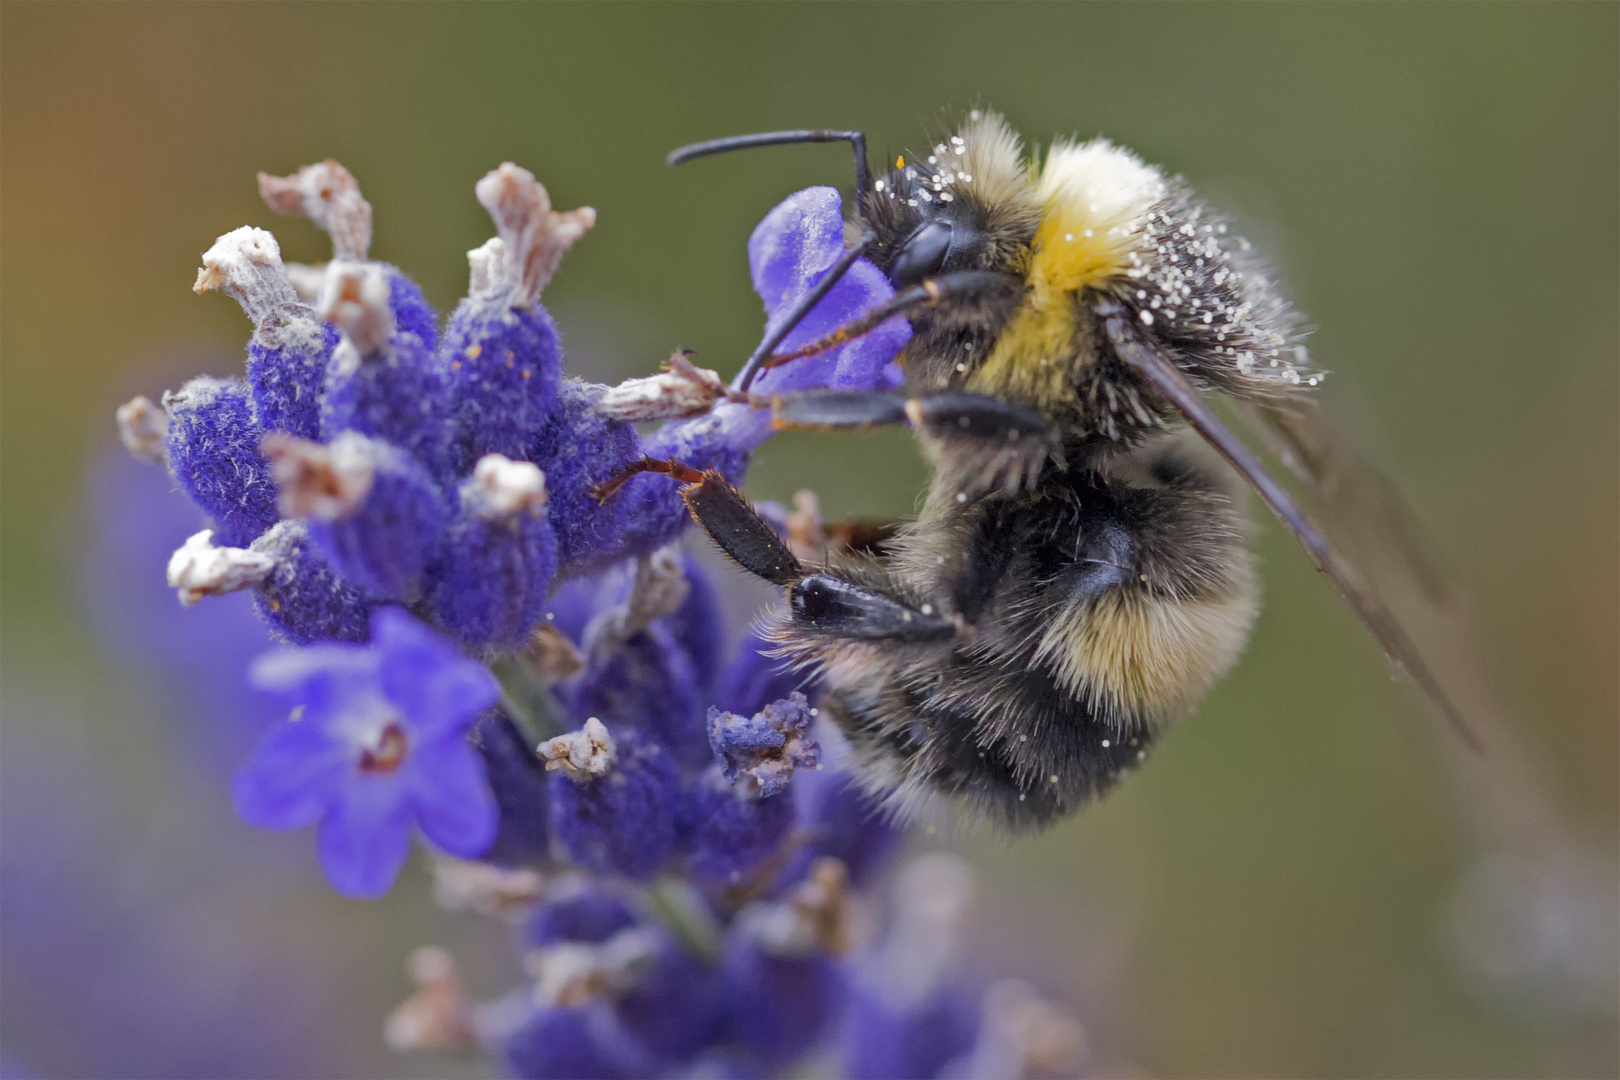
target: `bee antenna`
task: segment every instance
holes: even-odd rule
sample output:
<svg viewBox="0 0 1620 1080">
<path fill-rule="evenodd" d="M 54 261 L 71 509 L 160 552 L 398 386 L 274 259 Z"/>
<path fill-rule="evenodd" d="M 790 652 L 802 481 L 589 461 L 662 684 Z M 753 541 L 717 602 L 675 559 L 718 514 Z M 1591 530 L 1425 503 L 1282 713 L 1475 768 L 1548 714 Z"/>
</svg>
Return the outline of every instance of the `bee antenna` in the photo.
<svg viewBox="0 0 1620 1080">
<path fill-rule="evenodd" d="M 867 158 L 865 137 L 863 132 L 823 129 L 807 129 L 759 133 L 718 139 L 686 145 L 671 152 L 665 160 L 672 167 L 700 157 L 755 147 L 805 143 L 847 141 L 852 145 L 855 161 L 855 183 L 857 199 L 864 198 L 871 188 L 871 177 Z"/>
<path fill-rule="evenodd" d="M 870 309 L 802 347 L 779 355 L 773 351 L 785 334 L 773 335 L 774 339 L 767 339 L 750 359 L 738 381 L 739 389 L 746 390 L 758 370 L 770 369 L 791 361 L 821 353 L 870 332 L 890 318 L 927 306 L 934 306 L 951 297 L 977 294 L 981 295 L 1022 285 L 1018 279 L 995 271 L 957 271 L 931 278 L 895 294 L 890 300 Z M 811 295 L 810 307 L 821 297 L 819 293 Z"/>
</svg>

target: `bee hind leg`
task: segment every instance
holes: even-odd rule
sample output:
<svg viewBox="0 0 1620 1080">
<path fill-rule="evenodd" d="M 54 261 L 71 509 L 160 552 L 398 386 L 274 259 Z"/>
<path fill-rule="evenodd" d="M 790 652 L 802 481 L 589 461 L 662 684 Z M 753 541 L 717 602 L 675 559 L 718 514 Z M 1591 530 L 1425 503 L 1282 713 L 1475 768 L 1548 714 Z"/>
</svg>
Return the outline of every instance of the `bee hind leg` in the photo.
<svg viewBox="0 0 1620 1080">
<path fill-rule="evenodd" d="M 681 492 L 694 517 L 717 544 L 747 571 L 786 589 L 791 628 L 815 637 L 851 640 L 895 640 L 917 642 L 947 640 L 959 631 L 955 622 L 934 613 L 927 604 L 919 607 L 895 597 L 874 584 L 855 581 L 833 569 L 806 570 L 780 536 L 732 485 L 711 470 Z"/>
</svg>

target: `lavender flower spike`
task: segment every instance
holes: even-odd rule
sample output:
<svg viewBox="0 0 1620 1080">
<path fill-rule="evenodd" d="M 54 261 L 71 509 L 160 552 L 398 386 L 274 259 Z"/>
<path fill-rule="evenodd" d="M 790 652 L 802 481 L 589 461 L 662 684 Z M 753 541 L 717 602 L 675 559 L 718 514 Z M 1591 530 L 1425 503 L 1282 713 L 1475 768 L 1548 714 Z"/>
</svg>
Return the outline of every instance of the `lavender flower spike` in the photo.
<svg viewBox="0 0 1620 1080">
<path fill-rule="evenodd" d="M 371 645 L 327 644 L 266 654 L 255 663 L 249 676 L 256 687 L 285 697 L 302 710 L 267 733 L 254 758 L 238 773 L 234 785 L 235 804 L 244 821 L 264 828 L 289 829 L 320 823 L 320 861 L 335 890 L 346 895 L 371 899 L 386 894 L 408 854 L 413 826 L 447 853 L 466 858 L 481 854 L 495 838 L 497 812 L 481 759 L 466 738 L 468 728 L 500 695 L 494 677 L 397 608 L 382 608 L 373 616 Z"/>
</svg>

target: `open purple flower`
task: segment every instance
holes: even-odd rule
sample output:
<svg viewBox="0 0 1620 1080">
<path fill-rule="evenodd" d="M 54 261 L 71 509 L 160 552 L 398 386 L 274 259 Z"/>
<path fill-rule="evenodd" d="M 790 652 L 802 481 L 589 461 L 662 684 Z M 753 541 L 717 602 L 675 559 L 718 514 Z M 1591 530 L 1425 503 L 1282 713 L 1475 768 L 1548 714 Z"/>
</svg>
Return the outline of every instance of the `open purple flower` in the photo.
<svg viewBox="0 0 1620 1080">
<path fill-rule="evenodd" d="M 841 200 L 836 188 L 810 187 L 786 198 L 761 221 L 751 236 L 748 249 L 752 282 L 765 304 L 768 333 L 776 329 L 792 307 L 819 283 L 845 250 Z M 905 317 L 896 315 L 869 333 L 819 355 L 804 358 L 761 373 L 751 388 L 763 394 L 824 387 L 839 390 L 866 390 L 898 387 L 902 379 L 894 358 L 912 335 Z M 894 289 L 878 266 L 863 258 L 856 261 L 846 274 L 785 339 L 778 349 L 785 352 L 804 345 L 894 297 Z"/>
<path fill-rule="evenodd" d="M 371 898 L 387 893 L 407 856 L 413 825 L 443 851 L 466 858 L 481 854 L 493 842 L 498 816 L 481 758 L 465 737 L 471 723 L 498 699 L 498 684 L 484 667 L 465 658 L 403 611 L 389 606 L 373 614 L 370 645 L 326 644 L 265 654 L 254 664 L 249 677 L 259 689 L 282 695 L 296 704 L 293 716 L 272 729 L 234 780 L 237 813 L 252 825 L 288 830 L 318 823 L 321 864 L 334 888 L 345 895 Z"/>
</svg>

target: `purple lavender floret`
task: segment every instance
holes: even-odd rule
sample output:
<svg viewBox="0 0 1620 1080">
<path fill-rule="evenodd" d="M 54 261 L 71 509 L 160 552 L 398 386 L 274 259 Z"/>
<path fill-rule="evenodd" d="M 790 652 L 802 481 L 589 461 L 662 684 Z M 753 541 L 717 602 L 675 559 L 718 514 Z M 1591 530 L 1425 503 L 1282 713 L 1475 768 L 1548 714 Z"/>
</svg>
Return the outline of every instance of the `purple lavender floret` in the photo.
<svg viewBox="0 0 1620 1080">
<path fill-rule="evenodd" d="M 503 867 L 541 865 L 550 857 L 549 801 L 545 771 L 532 746 L 506 714 L 497 710 L 483 716 L 473 728 L 473 743 L 482 757 L 498 813 L 498 826 L 492 844 L 478 856 L 481 860 Z"/>
<path fill-rule="evenodd" d="M 407 856 L 414 828 L 449 854 L 471 858 L 487 850 L 496 835 L 497 811 L 482 760 L 466 739 L 468 727 L 500 694 L 494 678 L 398 608 L 382 608 L 372 619 L 372 642 L 366 646 L 331 644 L 266 654 L 251 669 L 253 685 L 288 699 L 300 711 L 267 733 L 253 759 L 238 773 L 233 790 L 238 814 L 251 824 L 275 830 L 319 824 L 320 861 L 333 888 L 345 895 L 372 899 L 387 893 Z"/>
<path fill-rule="evenodd" d="M 835 857 L 845 866 L 852 886 L 867 887 L 889 863 L 903 841 L 904 831 L 889 814 L 884 813 L 871 797 L 862 792 L 847 772 L 832 768 L 797 776 L 791 788 L 797 808 L 797 822 L 804 841 L 793 851 L 777 882 L 780 889 L 800 881 L 818 858 Z"/>
<path fill-rule="evenodd" d="M 462 482 L 457 491 L 458 508 L 445 537 L 442 556 L 435 568 L 429 604 L 437 623 L 468 645 L 512 650 L 521 646 L 544 615 L 549 589 L 557 567 L 556 542 L 546 509 L 547 493 L 543 474 L 530 463 L 510 461 L 493 454 L 480 460 L 473 476 Z"/>
<path fill-rule="evenodd" d="M 203 266 L 193 290 L 199 293 L 222 289 L 240 304 L 255 326 L 248 347 L 246 371 L 257 422 L 263 431 L 280 431 L 311 440 L 318 437 L 320 401 L 326 379 L 327 367 L 338 337 L 334 328 L 323 324 L 309 305 L 299 296 L 282 263 L 276 238 L 264 230 L 245 226 L 224 235 L 203 255 Z"/>
<path fill-rule="evenodd" d="M 786 794 L 763 798 L 750 796 L 726 780 L 718 766 L 712 766 L 696 777 L 685 793 L 680 810 L 681 843 L 688 871 L 700 882 L 718 885 L 737 885 L 778 850 L 793 827 L 795 818 L 793 802 Z"/>
<path fill-rule="evenodd" d="M 578 684 L 572 701 L 575 715 L 596 715 L 612 719 L 615 723 L 637 727 L 671 751 L 677 763 L 685 767 L 701 766 L 708 758 L 697 672 L 689 655 L 666 626 L 656 622 L 611 649 L 598 650 L 590 656 L 586 672 Z"/>
<path fill-rule="evenodd" d="M 768 1073 L 773 1073 L 802 1057 L 828 1035 L 843 1011 L 849 980 L 838 958 L 819 950 L 802 953 L 772 950 L 745 934 L 735 934 L 722 962 L 733 999 L 733 1036 Z"/>
<path fill-rule="evenodd" d="M 622 1024 L 666 1068 L 684 1063 L 709 1046 L 720 1043 L 728 1033 L 728 989 L 719 968 L 692 955 L 667 933 L 658 933 L 652 955 L 631 986 L 616 1003 L 615 1010 Z"/>
<path fill-rule="evenodd" d="M 374 602 L 336 572 L 315 547 L 303 522 L 282 520 L 254 542 L 251 550 L 270 556 L 275 562 L 269 576 L 254 588 L 254 607 L 276 635 L 297 646 L 326 641 L 362 642 L 368 639 Z"/>
<path fill-rule="evenodd" d="M 645 560 L 625 562 L 600 574 L 566 584 L 553 596 L 550 607 L 553 625 L 581 648 L 587 667 L 565 693 L 575 717 L 597 716 L 615 724 L 634 726 L 669 749 L 683 769 L 701 769 L 710 759 L 704 712 L 712 686 L 712 673 L 723 657 L 725 627 L 712 590 L 696 559 L 661 551 Z M 651 603 L 657 610 L 640 610 Z"/>
<path fill-rule="evenodd" d="M 254 414 L 262 430 L 283 432 L 307 439 L 320 438 L 320 403 L 325 388 L 327 365 L 340 337 L 335 327 L 318 322 L 312 309 L 300 304 L 301 310 L 280 315 L 257 330 L 249 343 L 246 376 L 252 392 Z"/>
<path fill-rule="evenodd" d="M 249 390 L 244 380 L 200 376 L 189 381 L 179 390 L 164 394 L 163 405 L 168 414 L 167 456 L 171 473 L 193 502 L 216 522 L 217 541 L 224 546 L 246 546 L 277 521 L 276 492 L 269 466 L 257 447 L 263 433 L 254 417 Z"/>
<path fill-rule="evenodd" d="M 525 1009 L 526 1019 L 499 1039 L 499 1053 L 508 1071 L 522 1080 L 630 1080 L 651 1075 L 649 1062 L 607 1002 L 595 1001 L 581 1006 L 535 1008 L 522 1001 L 516 1008 Z"/>
<path fill-rule="evenodd" d="M 438 315 L 427 301 L 420 287 L 398 267 L 384 263 L 375 263 L 376 267 L 385 274 L 389 287 L 389 306 L 398 330 L 419 340 L 430 354 L 436 351 L 439 342 Z"/>
<path fill-rule="evenodd" d="M 735 654 L 720 675 L 714 693 L 715 706 L 726 711 L 749 715 L 757 712 L 770 702 L 782 699 L 797 691 L 813 692 L 813 683 L 805 673 L 796 671 L 782 661 L 769 655 L 771 643 L 751 629 L 740 642 Z"/>
<path fill-rule="evenodd" d="M 557 329 L 549 314 L 539 305 L 511 308 L 508 291 L 473 296 L 462 301 L 451 317 L 440 353 L 453 397 L 458 436 L 454 450 L 456 471 L 465 471 L 483 455 L 496 452 L 513 459 L 526 457 L 534 436 L 555 407 L 561 374 L 561 354 Z"/>
<path fill-rule="evenodd" d="M 727 781 L 735 785 L 741 780 L 756 797 L 769 798 L 785 790 L 797 768 L 820 768 L 820 746 L 809 734 L 813 711 L 803 693 L 794 692 L 788 697 L 770 704 L 751 716 L 743 716 L 711 707 L 707 715 L 709 743 Z"/>
<path fill-rule="evenodd" d="M 445 499 L 429 474 L 414 458 L 388 443 L 345 431 L 327 446 L 275 434 L 266 437 L 261 448 L 271 460 L 284 513 L 306 520 L 311 540 L 338 574 L 374 599 L 410 602 L 420 597 L 423 574 L 439 550 L 446 523 Z"/>
<path fill-rule="evenodd" d="M 710 578 L 697 558 L 683 552 L 681 558 L 682 572 L 688 586 L 688 593 L 678 609 L 663 619 L 676 641 L 693 661 L 698 689 L 706 696 L 712 695 L 721 672 L 726 666 L 729 635 L 719 597 Z"/>
<path fill-rule="evenodd" d="M 636 913 L 622 897 L 606 891 L 596 884 L 582 879 L 571 879 L 554 888 L 541 906 L 537 908 L 526 924 L 524 936 L 528 947 L 537 948 L 559 941 L 600 943 L 637 923 Z"/>
<path fill-rule="evenodd" d="M 646 880 L 658 872 L 674 849 L 676 838 L 676 809 L 680 788 L 679 772 L 671 755 L 663 747 L 627 728 L 609 732 L 599 721 L 590 721 L 581 729 L 543 746 L 542 751 L 555 771 L 549 782 L 552 829 L 574 863 L 594 873 Z"/>
<path fill-rule="evenodd" d="M 437 477 L 449 476 L 449 422 L 451 403 L 443 375 L 426 340 L 396 323 L 390 301 L 393 288 L 387 275 L 376 264 L 354 263 L 329 266 L 318 311 L 338 325 L 343 337 L 333 352 L 321 405 L 321 431 L 327 441 L 348 430 L 387 441 L 411 455 Z"/>
<path fill-rule="evenodd" d="M 476 196 L 495 222 L 499 238 L 473 254 L 473 279 L 468 296 L 453 313 L 439 355 L 448 379 L 457 429 L 455 465 L 462 472 L 486 454 L 495 453 L 514 459 L 524 458 L 555 404 L 561 375 L 561 356 L 556 325 L 537 300 L 564 252 L 595 223 L 595 212 L 588 207 L 562 214 L 553 210 L 546 189 L 526 170 L 507 162 L 478 181 Z"/>
<path fill-rule="evenodd" d="M 869 985 L 858 981 L 846 1009 L 840 1038 L 844 1046 L 843 1071 L 848 1080 L 894 1080 L 903 1076 L 931 1080 L 942 1075 L 942 1069 L 973 1051 L 978 1031 L 981 993 L 959 984 L 949 984 L 918 1002 L 899 1005 Z"/>
<path fill-rule="evenodd" d="M 602 418 L 593 408 L 609 388 L 566 377 L 559 386 L 555 409 L 534 438 L 528 457 L 545 471 L 552 495 L 561 564 L 569 574 L 584 573 L 619 560 L 626 502 L 618 495 L 601 503 L 590 493 L 593 485 L 605 482 L 642 454 L 634 424 Z"/>
</svg>

